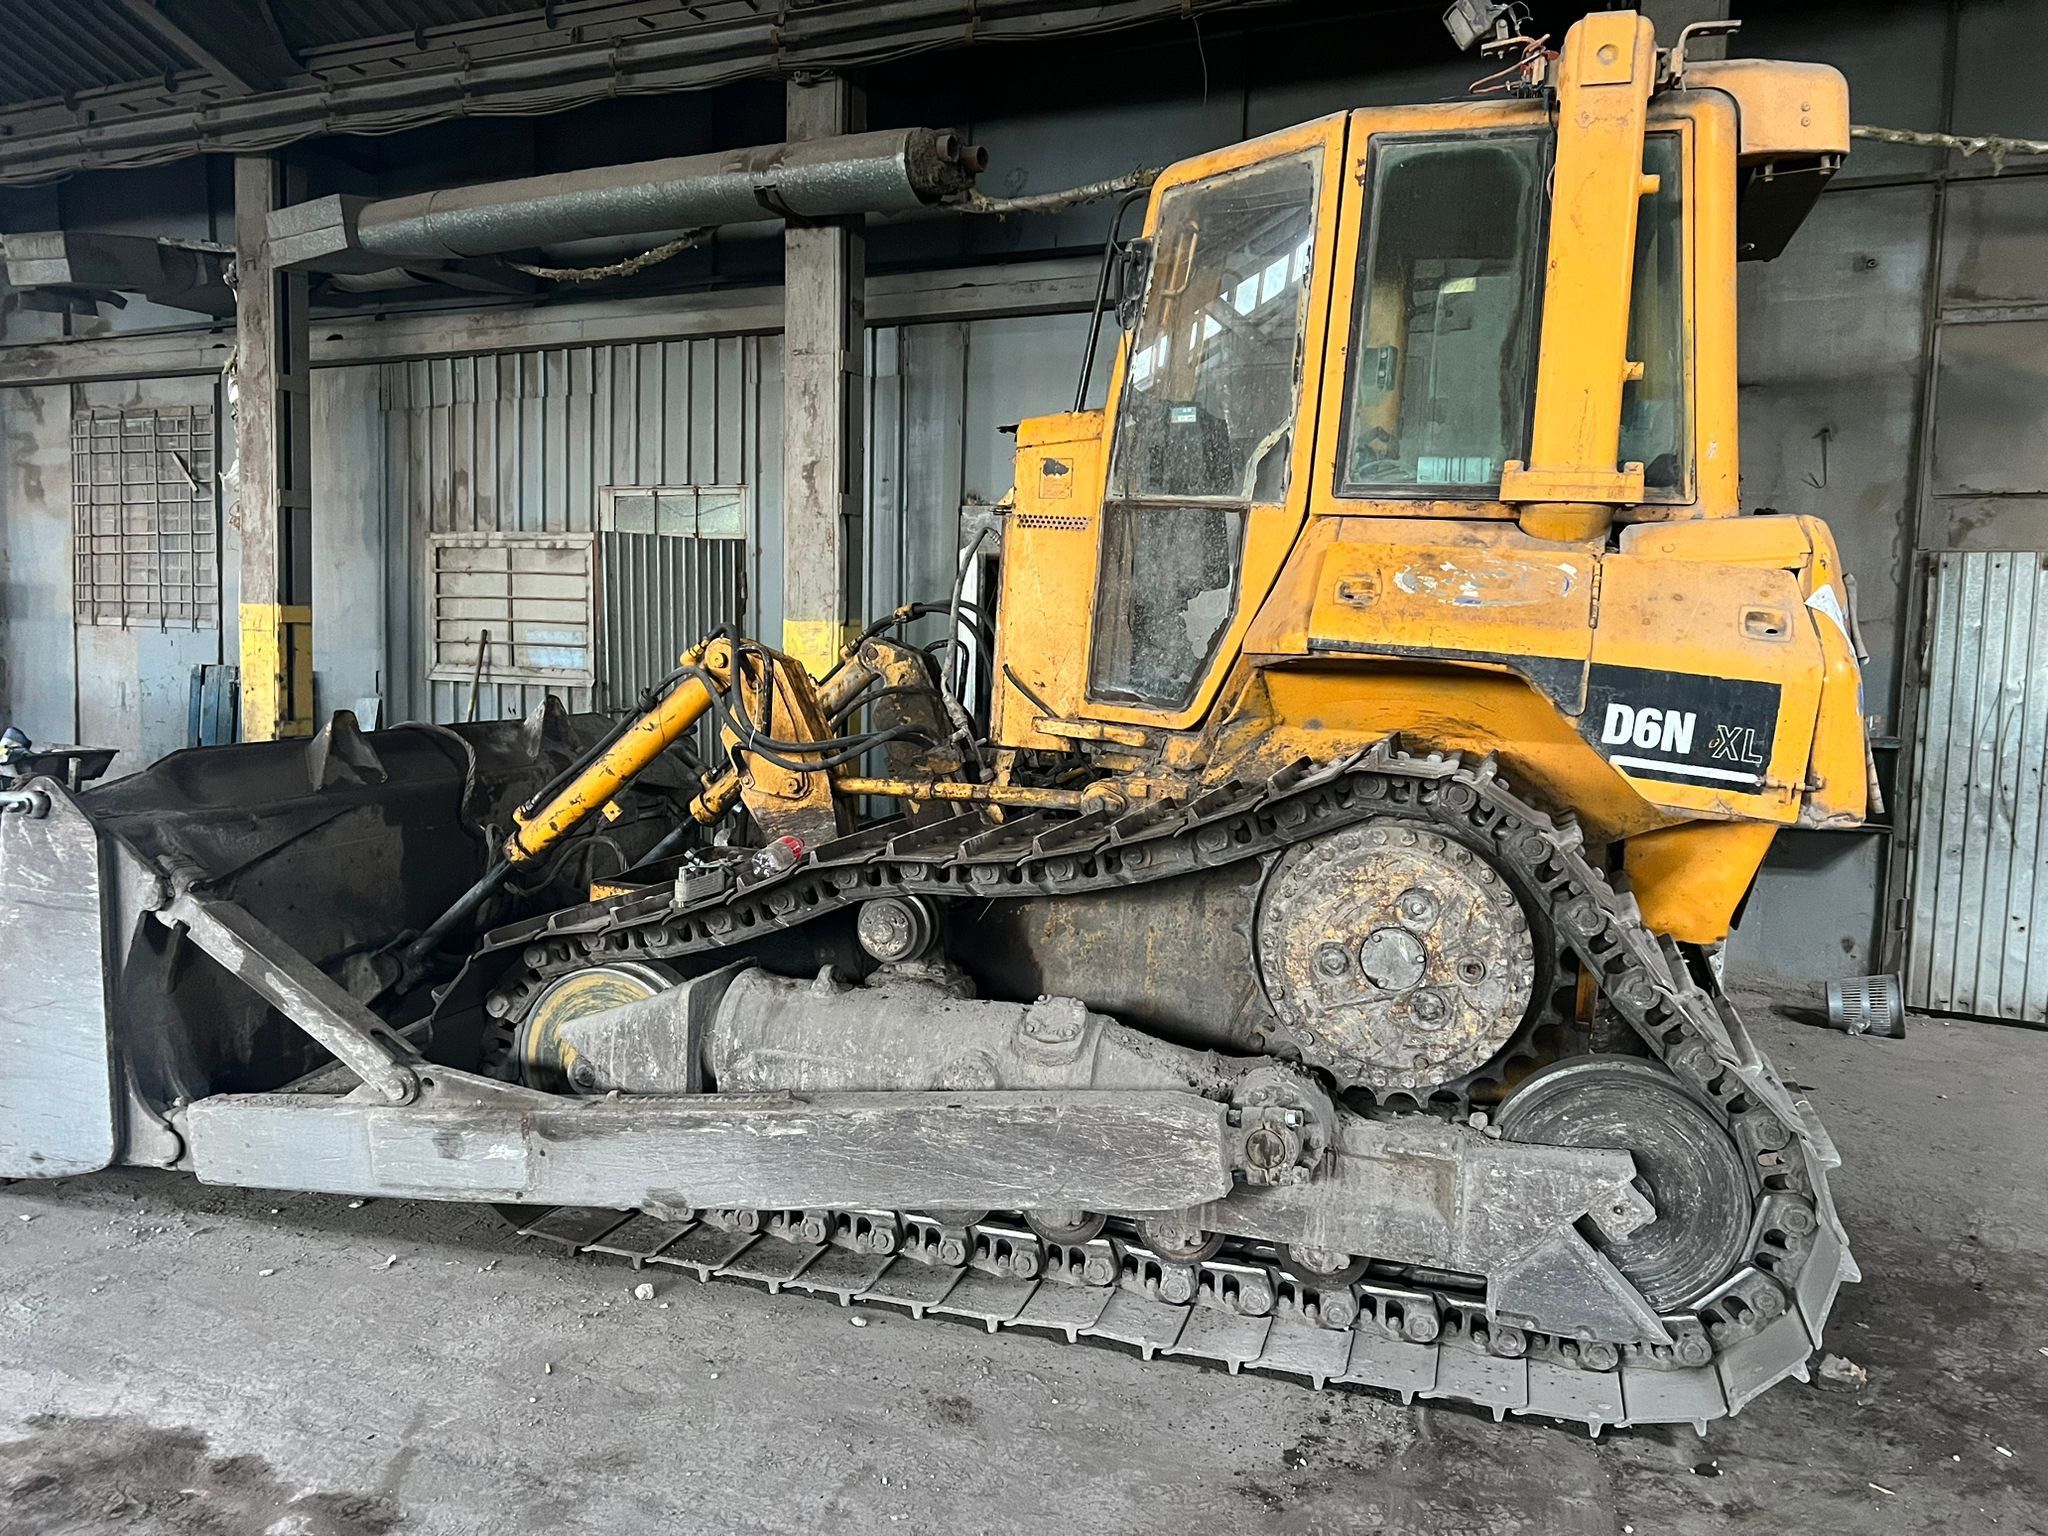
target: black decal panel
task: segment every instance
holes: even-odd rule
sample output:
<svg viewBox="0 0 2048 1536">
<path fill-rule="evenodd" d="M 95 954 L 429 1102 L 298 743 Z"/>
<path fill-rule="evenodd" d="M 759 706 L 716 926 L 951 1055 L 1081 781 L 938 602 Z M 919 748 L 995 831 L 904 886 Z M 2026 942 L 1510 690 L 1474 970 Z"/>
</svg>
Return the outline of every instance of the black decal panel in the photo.
<svg viewBox="0 0 2048 1536">
<path fill-rule="evenodd" d="M 1609 761 L 1632 776 L 1753 793 L 1763 790 L 1775 736 L 1782 690 L 1778 684 L 1597 664 L 1589 669 L 1586 707 L 1578 722 L 1579 729 Z"/>
</svg>

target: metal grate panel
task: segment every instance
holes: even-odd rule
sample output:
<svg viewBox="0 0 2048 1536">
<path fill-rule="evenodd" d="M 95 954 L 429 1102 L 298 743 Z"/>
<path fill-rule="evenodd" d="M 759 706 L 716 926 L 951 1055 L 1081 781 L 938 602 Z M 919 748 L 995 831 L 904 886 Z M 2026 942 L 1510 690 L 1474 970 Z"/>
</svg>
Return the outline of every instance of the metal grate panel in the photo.
<svg viewBox="0 0 2048 1536">
<path fill-rule="evenodd" d="M 2048 552 L 1945 552 L 1932 557 L 1926 653 L 1912 796 L 1906 991 L 1908 1007 L 2048 1025 L 2048 822 L 2044 822 L 2043 779 L 2048 743 Z"/>
<path fill-rule="evenodd" d="M 437 534 L 430 539 L 433 655 L 432 678 L 439 681 L 528 682 L 588 686 L 596 676 L 592 651 L 593 549 L 589 535 Z"/>
<path fill-rule="evenodd" d="M 192 629 L 217 627 L 219 607 L 218 542 L 214 415 L 209 406 L 85 411 L 73 418 L 74 611 L 77 624 Z"/>
<path fill-rule="evenodd" d="M 779 386 L 772 338 L 734 337 L 422 360 L 383 368 L 382 397 L 386 433 L 385 516 L 407 535 L 389 544 L 390 705 L 394 718 L 460 719 L 468 712 L 469 677 L 432 680 L 434 636 L 425 625 L 429 535 L 460 533 L 599 534 L 606 487 L 747 486 L 746 510 L 776 505 L 780 457 L 760 453 L 779 419 Z M 605 707 L 596 687 L 486 679 L 478 700 L 481 719 L 518 718 L 554 691 L 572 711 Z M 779 623 L 779 535 L 745 541 L 750 628 L 773 639 Z"/>
</svg>

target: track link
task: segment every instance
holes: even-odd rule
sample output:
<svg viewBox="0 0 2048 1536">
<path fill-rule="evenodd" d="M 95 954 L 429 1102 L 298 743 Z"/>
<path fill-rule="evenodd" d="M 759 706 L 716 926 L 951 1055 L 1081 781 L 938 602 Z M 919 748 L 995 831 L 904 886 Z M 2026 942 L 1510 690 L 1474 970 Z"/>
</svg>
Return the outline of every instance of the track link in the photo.
<svg viewBox="0 0 2048 1536">
<path fill-rule="evenodd" d="M 996 824 L 977 812 L 912 830 L 893 823 L 815 849 L 783 875 L 742 882 L 726 871 L 680 880 L 676 889 L 566 911 L 493 934 L 485 953 L 519 952 L 486 1001 L 493 1018 L 512 1019 L 551 978 L 591 962 L 700 955 L 891 892 L 987 898 L 1093 890 L 1169 878 L 1267 853 L 1343 826 L 1381 817 L 1429 820 L 1481 845 L 1539 895 L 1563 939 L 1656 1058 L 1713 1110 L 1758 1177 L 1757 1212 L 1744 1261 L 1695 1306 L 1666 1320 L 1675 1344 L 1651 1346 L 1554 1337 L 1488 1318 L 1479 1298 L 1447 1286 L 1358 1284 L 1322 1294 L 1280 1273 L 1257 1247 L 1235 1243 L 1206 1264 L 1177 1266 L 1118 1236 L 1070 1248 L 1039 1244 L 1020 1223 L 981 1224 L 925 1242 L 926 1218 L 870 1212 L 867 1241 L 887 1229 L 901 1246 L 862 1247 L 841 1232 L 849 1213 L 731 1213 L 669 1222 L 644 1214 L 557 1209 L 522 1222 L 522 1230 L 574 1249 L 857 1301 L 1126 1344 L 1149 1356 L 1184 1355 L 1326 1385 L 1363 1386 L 1588 1424 L 1705 1422 L 1733 1412 L 1787 1374 L 1803 1377 L 1840 1284 L 1859 1278 L 1825 1181 L 1838 1159 L 1810 1106 L 1793 1100 L 1732 1011 L 1585 858 L 1577 831 L 1520 801 L 1486 762 L 1405 753 L 1391 740 L 1329 765 L 1295 764 L 1258 786 L 1226 785 L 1184 803 L 1064 819 L 1041 814 Z"/>
</svg>

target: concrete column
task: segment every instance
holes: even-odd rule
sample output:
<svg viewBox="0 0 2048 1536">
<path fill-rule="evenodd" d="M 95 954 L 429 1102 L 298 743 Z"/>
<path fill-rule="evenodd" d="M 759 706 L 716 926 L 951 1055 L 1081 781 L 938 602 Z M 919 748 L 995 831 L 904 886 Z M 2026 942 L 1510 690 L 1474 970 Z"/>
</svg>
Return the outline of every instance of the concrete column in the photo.
<svg viewBox="0 0 2048 1536">
<path fill-rule="evenodd" d="M 235 161 L 236 302 L 237 346 L 235 363 L 239 530 L 241 735 L 250 742 L 310 734 L 312 725 L 310 385 L 307 280 L 303 272 L 277 271 L 268 261 L 267 215 L 288 200 L 284 169 L 272 156 L 244 156 Z"/>
<path fill-rule="evenodd" d="M 812 222 L 789 219 L 785 234 L 785 290 L 783 450 L 783 649 L 817 676 L 830 669 L 860 609 L 862 540 L 865 238 L 861 219 Z M 787 88 L 787 134 L 791 141 L 859 131 L 865 124 L 861 91 L 840 76 L 791 81 Z"/>
</svg>

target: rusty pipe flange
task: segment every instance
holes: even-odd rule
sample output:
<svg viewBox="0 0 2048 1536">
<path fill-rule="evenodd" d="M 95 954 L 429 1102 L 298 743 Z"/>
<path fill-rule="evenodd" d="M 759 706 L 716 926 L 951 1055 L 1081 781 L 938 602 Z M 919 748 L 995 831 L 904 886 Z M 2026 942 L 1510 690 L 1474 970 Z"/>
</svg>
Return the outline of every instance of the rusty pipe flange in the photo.
<svg viewBox="0 0 2048 1536">
<path fill-rule="evenodd" d="M 1536 949 L 1527 914 L 1507 878 L 1474 849 L 1422 824 L 1387 820 L 1341 830 L 1291 849 L 1276 861 L 1264 888 L 1256 920 L 1255 947 L 1260 975 L 1285 1037 L 1306 1061 L 1329 1071 L 1341 1086 L 1387 1091 L 1424 1091 L 1471 1075 L 1506 1047 L 1528 1013 L 1536 984 Z"/>
</svg>

